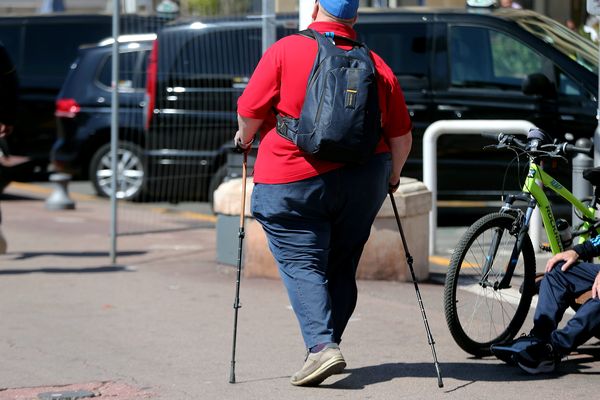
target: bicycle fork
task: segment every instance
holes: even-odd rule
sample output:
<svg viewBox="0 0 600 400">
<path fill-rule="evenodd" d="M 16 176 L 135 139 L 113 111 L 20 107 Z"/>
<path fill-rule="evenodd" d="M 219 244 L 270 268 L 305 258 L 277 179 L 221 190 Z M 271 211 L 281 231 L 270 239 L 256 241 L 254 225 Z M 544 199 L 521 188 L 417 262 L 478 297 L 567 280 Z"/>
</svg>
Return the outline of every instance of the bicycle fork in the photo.
<svg viewBox="0 0 600 400">
<path fill-rule="evenodd" d="M 491 283 L 488 279 L 489 275 L 493 268 L 493 264 L 504 233 L 504 229 L 496 228 L 488 254 L 485 260 L 482 277 L 479 285 L 484 287 L 493 286 L 494 290 L 506 289 L 511 287 L 510 283 L 522 249 L 525 236 L 529 229 L 531 218 L 537 204 L 536 200 L 532 197 L 509 195 L 505 204 L 502 208 L 500 212 L 517 212 L 515 222 L 509 234 L 513 234 L 515 229 L 519 229 L 516 233 L 517 239 L 514 245 L 508 262 L 504 269 L 504 275 L 500 282 Z M 522 211 L 513 207 L 513 202 L 518 199 L 528 201 L 528 207 L 524 214 Z"/>
</svg>

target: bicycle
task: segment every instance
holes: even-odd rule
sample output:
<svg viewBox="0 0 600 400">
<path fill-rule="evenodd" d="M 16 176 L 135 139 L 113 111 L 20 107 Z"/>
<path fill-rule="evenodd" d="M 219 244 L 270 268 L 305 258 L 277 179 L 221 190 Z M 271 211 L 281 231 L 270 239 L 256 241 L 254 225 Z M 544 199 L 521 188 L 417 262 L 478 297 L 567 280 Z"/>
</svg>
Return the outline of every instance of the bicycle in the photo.
<svg viewBox="0 0 600 400">
<path fill-rule="evenodd" d="M 550 189 L 563 198 L 575 208 L 581 224 L 572 234 L 580 243 L 600 233 L 600 221 L 595 216 L 598 200 L 597 188 L 589 204 L 578 199 L 566 188 L 541 168 L 541 160 L 551 158 L 559 158 L 580 153 L 590 155 L 591 149 L 582 148 L 566 143 L 552 143 L 544 132 L 534 128 L 528 135 L 525 142 L 512 135 L 501 134 L 497 136 L 498 144 L 489 147 L 500 149 L 510 149 L 529 158 L 528 173 L 520 193 L 506 196 L 504 203 L 499 212 L 486 215 L 470 226 L 460 240 L 452 255 L 446 278 L 444 292 L 444 307 L 447 324 L 455 342 L 465 351 L 477 357 L 491 356 L 490 345 L 512 339 L 518 332 L 526 319 L 533 297 L 536 293 L 536 257 L 533 245 L 528 233 L 532 216 L 536 207 L 540 208 L 543 225 L 549 241 L 545 249 L 555 254 L 565 249 L 567 242 L 563 244 L 551 204 L 543 188 Z M 584 171 L 584 177 L 596 187 L 600 182 L 600 167 Z M 526 206 L 517 206 L 518 202 L 525 202 Z"/>
</svg>

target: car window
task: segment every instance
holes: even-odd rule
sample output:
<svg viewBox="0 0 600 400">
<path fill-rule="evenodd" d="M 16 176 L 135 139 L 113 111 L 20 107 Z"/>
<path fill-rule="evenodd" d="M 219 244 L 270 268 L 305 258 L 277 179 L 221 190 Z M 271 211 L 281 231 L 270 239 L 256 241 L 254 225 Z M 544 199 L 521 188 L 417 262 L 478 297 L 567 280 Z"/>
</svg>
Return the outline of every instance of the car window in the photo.
<svg viewBox="0 0 600 400">
<path fill-rule="evenodd" d="M 596 73 L 598 69 L 598 45 L 569 29 L 564 25 L 552 19 L 542 15 L 532 14 L 515 14 L 512 18 L 522 27 L 567 56 L 581 65 L 590 71 Z"/>
<path fill-rule="evenodd" d="M 47 24 L 31 25 L 27 27 L 25 39 L 23 69 L 24 74 L 64 77 L 68 71 L 80 44 L 95 42 L 101 37 L 110 35 L 111 25 L 103 24 L 64 24 Z"/>
<path fill-rule="evenodd" d="M 145 92 L 146 88 L 146 74 L 148 66 L 148 63 L 150 52 L 149 48 L 148 50 L 141 51 L 139 61 L 139 66 L 137 69 L 137 73 L 134 77 L 134 82 L 133 87 L 143 89 Z"/>
<path fill-rule="evenodd" d="M 579 97 L 584 96 L 585 92 L 578 83 L 568 76 L 561 71 L 560 71 L 558 75 L 558 94 L 562 96 L 570 96 Z"/>
<path fill-rule="evenodd" d="M 121 90 L 145 90 L 145 74 L 148 55 L 148 51 L 131 51 L 129 52 L 120 53 L 119 64 L 119 85 Z M 98 70 L 97 81 L 101 84 L 107 87 L 111 87 L 112 75 L 112 54 L 103 59 Z"/>
<path fill-rule="evenodd" d="M 398 78 L 403 88 L 420 88 L 428 86 L 429 66 L 427 48 L 427 27 L 425 23 L 394 23 L 392 24 L 365 24 L 357 27 L 360 39 L 385 60 Z"/>
<path fill-rule="evenodd" d="M 544 73 L 548 62 L 544 57 L 511 36 L 501 32 L 480 27 L 452 26 L 450 32 L 450 59 L 451 81 L 452 86 L 463 87 L 492 87 L 506 89 L 520 90 L 523 78 L 534 73 Z"/>
<path fill-rule="evenodd" d="M 250 29 L 208 32 L 195 36 L 186 42 L 177 55 L 171 74 L 171 79 L 175 80 L 186 79 L 208 75 L 228 75 L 249 77 L 256 66 L 262 53 L 262 39 L 261 30 L 257 28 Z"/>
</svg>

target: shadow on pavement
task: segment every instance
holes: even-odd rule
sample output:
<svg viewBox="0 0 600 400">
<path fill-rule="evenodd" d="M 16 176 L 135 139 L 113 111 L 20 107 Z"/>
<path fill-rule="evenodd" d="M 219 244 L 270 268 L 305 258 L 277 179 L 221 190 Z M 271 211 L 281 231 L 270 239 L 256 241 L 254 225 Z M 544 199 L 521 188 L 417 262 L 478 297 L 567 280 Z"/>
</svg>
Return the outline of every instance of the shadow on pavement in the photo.
<svg viewBox="0 0 600 400">
<path fill-rule="evenodd" d="M 0 269 L 0 275 L 17 275 L 39 273 L 56 273 L 61 274 L 84 273 L 101 273 L 124 272 L 122 271 L 132 272 L 132 270 L 125 266 L 99 266 L 101 267 L 78 268 L 72 268 L 52 267 L 29 269 Z"/>
<path fill-rule="evenodd" d="M 40 201 L 44 201 L 44 199 L 39 197 L 33 196 L 26 196 L 21 194 L 3 193 L 1 194 L 0 195 L 0 201 L 23 201 L 25 200 L 30 201 L 35 200 Z"/>
<path fill-rule="evenodd" d="M 446 392 L 453 392 L 478 381 L 493 382 L 527 381 L 557 379 L 564 375 L 578 373 L 587 374 L 584 370 L 590 368 L 584 364 L 596 361 L 597 357 L 587 357 L 563 361 L 555 373 L 537 375 L 530 375 L 515 366 L 511 366 L 501 363 L 494 364 L 473 362 L 457 363 L 442 363 L 440 367 L 443 379 L 452 379 L 465 382 L 446 386 L 442 389 Z M 388 363 L 384 364 L 344 370 L 349 375 L 330 385 L 319 385 L 323 388 L 360 390 L 367 386 L 393 380 L 397 378 L 408 377 L 431 378 L 431 385 L 437 385 L 437 379 L 433 363 Z"/>
<path fill-rule="evenodd" d="M 23 253 L 15 253 L 20 255 L 18 255 L 12 260 L 23 260 L 38 257 L 46 256 L 67 257 L 110 257 L 110 252 L 25 252 Z M 147 253 L 146 251 L 124 251 L 117 254 L 118 257 L 125 257 L 130 256 L 143 255 Z"/>
<path fill-rule="evenodd" d="M 362 389 L 366 386 L 380 383 L 403 377 L 431 377 L 431 385 L 438 385 L 434 367 L 433 363 L 390 363 L 345 370 L 349 375 L 343 379 L 329 386 L 333 388 L 356 389 Z M 450 378 L 455 380 L 472 382 L 479 381 L 505 381 L 528 380 L 532 379 L 530 375 L 525 375 L 516 368 L 506 366 L 502 364 L 482 364 L 478 365 L 475 361 L 462 363 L 441 363 L 440 367 L 443 379 Z"/>
<path fill-rule="evenodd" d="M 169 233 L 189 231 L 193 231 L 201 229 L 211 229 L 215 228 L 215 223 L 209 222 L 199 221 L 193 221 L 192 225 L 183 227 L 170 228 L 158 229 L 146 229 L 138 231 L 129 232 L 125 232 L 119 233 L 119 236 L 131 236 L 151 234 Z"/>
</svg>

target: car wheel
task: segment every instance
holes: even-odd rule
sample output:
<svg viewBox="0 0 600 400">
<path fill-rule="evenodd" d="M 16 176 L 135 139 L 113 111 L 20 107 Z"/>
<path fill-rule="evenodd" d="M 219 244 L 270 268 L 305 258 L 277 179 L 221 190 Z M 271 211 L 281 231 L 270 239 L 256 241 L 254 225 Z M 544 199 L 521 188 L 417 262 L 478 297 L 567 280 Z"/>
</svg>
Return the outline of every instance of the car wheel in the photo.
<svg viewBox="0 0 600 400">
<path fill-rule="evenodd" d="M 145 170 L 142 155 L 142 151 L 140 147 L 131 143 L 120 143 L 117 152 L 117 199 L 132 200 L 137 200 L 142 196 L 145 185 Z M 112 190 L 111 148 L 110 144 L 105 144 L 98 149 L 92 158 L 90 165 L 90 179 L 98 195 L 104 197 L 110 197 Z"/>
</svg>

